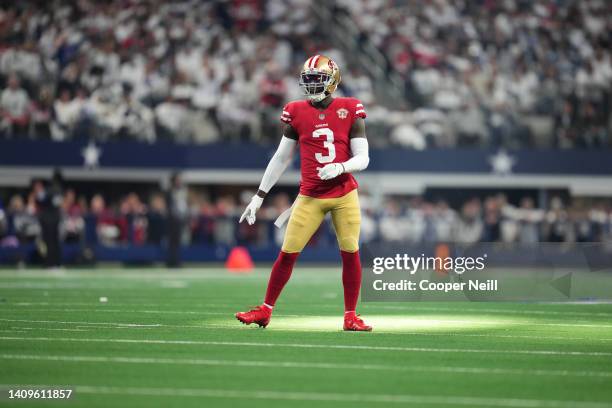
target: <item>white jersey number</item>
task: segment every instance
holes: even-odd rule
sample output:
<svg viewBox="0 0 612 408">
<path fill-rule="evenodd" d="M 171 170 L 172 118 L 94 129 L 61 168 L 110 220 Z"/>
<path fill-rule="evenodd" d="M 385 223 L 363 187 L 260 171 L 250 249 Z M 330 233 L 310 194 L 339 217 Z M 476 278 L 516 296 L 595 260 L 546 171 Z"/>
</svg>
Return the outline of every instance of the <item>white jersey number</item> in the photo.
<svg viewBox="0 0 612 408">
<path fill-rule="evenodd" d="M 326 140 L 323 142 L 323 146 L 329 151 L 327 155 L 320 153 L 315 153 L 315 157 L 319 163 L 329 163 L 333 162 L 336 157 L 336 152 L 334 144 L 334 135 L 332 130 L 328 128 L 321 128 L 314 131 L 312 135 L 315 139 L 321 136 L 326 136 Z"/>
</svg>

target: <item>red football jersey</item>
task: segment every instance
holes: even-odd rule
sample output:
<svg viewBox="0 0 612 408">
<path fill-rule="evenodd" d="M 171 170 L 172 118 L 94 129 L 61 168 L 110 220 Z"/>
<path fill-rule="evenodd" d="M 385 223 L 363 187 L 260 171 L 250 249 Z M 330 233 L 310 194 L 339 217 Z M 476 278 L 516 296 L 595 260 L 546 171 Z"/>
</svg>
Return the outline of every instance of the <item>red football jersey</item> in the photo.
<svg viewBox="0 0 612 408">
<path fill-rule="evenodd" d="M 365 118 L 366 114 L 362 103 L 356 98 L 341 97 L 333 99 L 326 109 L 322 110 L 316 108 L 307 100 L 294 101 L 285 105 L 280 119 L 293 127 L 299 136 L 301 171 L 300 194 L 320 198 L 334 198 L 343 196 L 359 186 L 351 174 L 345 173 L 331 180 L 321 180 L 318 176 L 318 170 L 327 164 L 345 162 L 351 158 L 350 143 L 349 137 L 351 128 L 357 117 Z"/>
</svg>

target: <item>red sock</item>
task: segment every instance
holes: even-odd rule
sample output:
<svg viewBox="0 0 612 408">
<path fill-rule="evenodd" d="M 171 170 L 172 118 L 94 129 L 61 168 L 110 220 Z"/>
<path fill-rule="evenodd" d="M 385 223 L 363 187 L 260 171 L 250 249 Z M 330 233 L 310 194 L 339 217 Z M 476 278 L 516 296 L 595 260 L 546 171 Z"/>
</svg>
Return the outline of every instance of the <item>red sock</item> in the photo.
<svg viewBox="0 0 612 408">
<path fill-rule="evenodd" d="M 274 306 L 276 301 L 291 275 L 293 267 L 300 253 L 288 253 L 281 251 L 273 266 L 268 285 L 264 302 L 270 306 Z"/>
<path fill-rule="evenodd" d="M 353 253 L 340 250 L 343 264 L 342 280 L 344 289 L 345 312 L 355 312 L 356 307 L 359 296 L 362 276 L 362 272 L 360 260 L 359 251 Z"/>
</svg>

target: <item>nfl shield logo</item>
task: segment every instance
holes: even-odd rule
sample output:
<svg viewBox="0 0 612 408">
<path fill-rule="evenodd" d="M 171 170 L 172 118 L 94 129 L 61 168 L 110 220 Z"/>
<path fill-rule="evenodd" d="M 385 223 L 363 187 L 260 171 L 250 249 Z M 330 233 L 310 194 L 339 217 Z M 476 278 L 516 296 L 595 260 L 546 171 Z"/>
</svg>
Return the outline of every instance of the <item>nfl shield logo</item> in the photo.
<svg viewBox="0 0 612 408">
<path fill-rule="evenodd" d="M 348 110 L 347 110 L 343 108 L 337 110 L 338 117 L 341 119 L 345 119 L 348 115 Z"/>
<path fill-rule="evenodd" d="M 321 113 L 320 115 L 319 113 L 319 118 L 320 120 L 324 120 L 325 118 L 325 114 Z"/>
</svg>

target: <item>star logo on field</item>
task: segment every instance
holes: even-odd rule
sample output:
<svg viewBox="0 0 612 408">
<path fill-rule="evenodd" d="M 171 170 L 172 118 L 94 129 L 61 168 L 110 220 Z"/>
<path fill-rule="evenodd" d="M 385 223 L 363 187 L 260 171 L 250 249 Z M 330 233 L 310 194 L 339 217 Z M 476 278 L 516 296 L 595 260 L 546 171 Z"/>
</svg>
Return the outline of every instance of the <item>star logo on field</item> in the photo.
<svg viewBox="0 0 612 408">
<path fill-rule="evenodd" d="M 98 147 L 91 141 L 86 147 L 81 150 L 81 154 L 84 160 L 84 166 L 88 168 L 95 168 L 99 166 L 99 160 L 103 150 Z"/>
<path fill-rule="evenodd" d="M 495 154 L 489 157 L 489 163 L 491 164 L 493 173 L 500 175 L 508 175 L 512 173 L 512 168 L 516 163 L 516 159 L 512 156 L 508 154 L 505 150 L 500 150 Z"/>
</svg>

